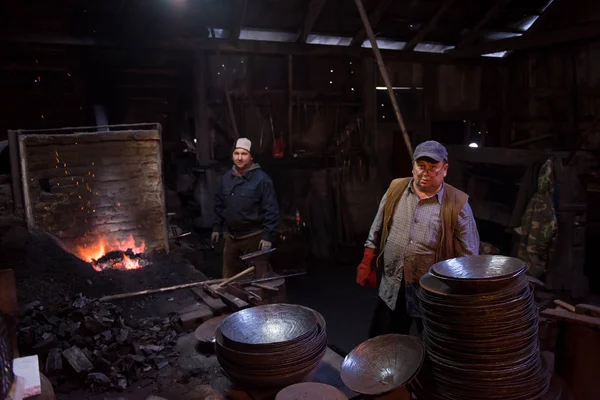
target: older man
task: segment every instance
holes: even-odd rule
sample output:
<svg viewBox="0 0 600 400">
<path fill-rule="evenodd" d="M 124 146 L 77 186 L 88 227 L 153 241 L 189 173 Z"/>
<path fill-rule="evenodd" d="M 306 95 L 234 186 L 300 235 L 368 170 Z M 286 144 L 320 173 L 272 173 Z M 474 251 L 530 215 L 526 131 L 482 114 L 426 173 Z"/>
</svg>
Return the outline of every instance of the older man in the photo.
<svg viewBox="0 0 600 400">
<path fill-rule="evenodd" d="M 383 197 L 365 245 L 364 256 L 357 273 L 357 283 L 362 286 L 376 287 L 376 266 L 383 261 L 382 277 L 379 289 L 379 296 L 370 331 L 371 337 L 388 333 L 408 334 L 413 319 L 416 319 L 418 330 L 422 331 L 421 315 L 417 294 L 420 279 L 434 263 L 451 258 L 479 254 L 479 237 L 475 221 L 466 194 L 444 182 L 448 169 L 448 155 L 444 146 L 434 140 L 419 144 L 414 151 L 412 177 L 394 180 Z"/>
<path fill-rule="evenodd" d="M 211 236 L 213 242 L 218 242 L 222 234 L 225 238 L 225 244 L 223 258 L 223 277 L 228 278 L 242 271 L 243 263 L 239 256 L 261 250 L 270 249 L 275 238 L 279 217 L 278 203 L 271 179 L 261 168 L 259 164 L 253 162 L 251 151 L 251 141 L 245 138 L 239 138 L 236 143 L 232 156 L 234 164 L 232 170 L 224 174 L 221 180 L 215 196 L 213 232 Z"/>
</svg>

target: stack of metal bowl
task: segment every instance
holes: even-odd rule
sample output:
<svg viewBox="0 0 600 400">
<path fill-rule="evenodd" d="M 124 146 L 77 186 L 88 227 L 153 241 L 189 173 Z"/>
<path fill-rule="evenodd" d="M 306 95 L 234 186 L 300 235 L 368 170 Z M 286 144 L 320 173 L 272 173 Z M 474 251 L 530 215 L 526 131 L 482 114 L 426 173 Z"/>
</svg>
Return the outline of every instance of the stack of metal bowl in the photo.
<svg viewBox="0 0 600 400">
<path fill-rule="evenodd" d="M 327 339 L 325 321 L 321 315 L 312 309 L 298 305 L 280 304 L 272 304 L 247 309 L 234 313 L 222 321 L 215 333 L 215 351 L 219 362 L 225 374 L 235 383 L 251 387 L 278 388 L 299 382 L 316 369 L 326 351 Z"/>
<path fill-rule="evenodd" d="M 532 400 L 541 398 L 548 389 L 551 374 L 540 356 L 538 337 L 538 313 L 529 281 L 525 274 L 527 267 L 521 260 L 502 256 L 473 256 L 448 260 L 434 265 L 420 281 L 421 289 L 419 293 L 424 323 L 423 340 L 427 355 L 426 362 L 415 389 L 420 399 L 476 400 Z"/>
</svg>

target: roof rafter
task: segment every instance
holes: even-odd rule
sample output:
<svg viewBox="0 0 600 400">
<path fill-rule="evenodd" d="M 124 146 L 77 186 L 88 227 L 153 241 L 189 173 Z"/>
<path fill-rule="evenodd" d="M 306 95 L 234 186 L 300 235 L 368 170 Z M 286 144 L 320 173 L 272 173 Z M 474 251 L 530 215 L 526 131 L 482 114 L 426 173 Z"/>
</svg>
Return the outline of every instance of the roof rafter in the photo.
<svg viewBox="0 0 600 400">
<path fill-rule="evenodd" d="M 232 41 L 236 41 L 240 38 L 241 27 L 245 16 L 247 4 L 247 0 L 235 0 L 235 3 L 232 15 L 230 26 L 230 38 Z"/>
<path fill-rule="evenodd" d="M 561 6 L 567 2 L 564 0 L 554 0 L 542 13 L 527 31 L 527 35 L 530 35 L 535 32 L 539 32 L 543 31 L 545 26 L 557 15 L 560 10 Z"/>
<path fill-rule="evenodd" d="M 388 10 L 392 3 L 392 0 L 379 0 L 379 1 L 375 9 L 369 16 L 369 21 L 373 29 L 375 29 L 381 20 L 385 12 Z M 366 32 L 363 26 L 356 34 L 352 40 L 350 46 L 361 46 L 366 38 Z"/>
<path fill-rule="evenodd" d="M 327 0 L 311 0 L 308 6 L 308 10 L 302 24 L 298 30 L 298 34 L 297 43 L 305 43 L 309 34 L 312 30 Z"/>
<path fill-rule="evenodd" d="M 465 47 L 475 42 L 481 35 L 481 30 L 493 19 L 494 19 L 511 0 L 497 0 L 493 5 L 483 17 L 475 26 L 475 27 L 466 34 L 463 39 L 457 47 L 458 48 Z"/>
<path fill-rule="evenodd" d="M 448 53 L 453 55 L 465 57 L 472 57 L 509 50 L 517 50 L 561 44 L 592 39 L 600 37 L 600 26 L 597 24 L 590 24 L 583 26 L 577 26 L 564 29 L 540 32 L 523 36 L 497 40 L 469 46 L 459 50 L 450 50 Z"/>
<path fill-rule="evenodd" d="M 425 37 L 434 27 L 438 21 L 439 21 L 455 2 L 457 0 L 446 0 L 440 7 L 428 22 L 420 28 L 412 39 L 404 46 L 403 50 L 412 51 Z"/>
</svg>

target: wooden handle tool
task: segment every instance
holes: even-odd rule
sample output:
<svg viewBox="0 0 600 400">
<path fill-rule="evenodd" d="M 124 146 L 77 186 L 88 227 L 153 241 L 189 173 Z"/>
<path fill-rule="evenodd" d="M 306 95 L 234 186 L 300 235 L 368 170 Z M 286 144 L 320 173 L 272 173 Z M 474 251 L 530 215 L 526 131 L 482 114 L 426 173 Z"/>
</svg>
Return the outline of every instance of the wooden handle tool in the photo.
<svg viewBox="0 0 600 400">
<path fill-rule="evenodd" d="M 555 301 L 554 299 L 554 304 L 566 310 L 571 312 L 576 313 L 576 307 L 570 304 L 560 300 L 556 299 Z"/>
<path fill-rule="evenodd" d="M 252 272 L 254 272 L 255 268 L 256 267 L 252 266 L 241 272 L 237 274 L 232 277 L 227 279 L 218 285 L 217 288 L 218 289 L 222 288 L 228 284 Z"/>
</svg>

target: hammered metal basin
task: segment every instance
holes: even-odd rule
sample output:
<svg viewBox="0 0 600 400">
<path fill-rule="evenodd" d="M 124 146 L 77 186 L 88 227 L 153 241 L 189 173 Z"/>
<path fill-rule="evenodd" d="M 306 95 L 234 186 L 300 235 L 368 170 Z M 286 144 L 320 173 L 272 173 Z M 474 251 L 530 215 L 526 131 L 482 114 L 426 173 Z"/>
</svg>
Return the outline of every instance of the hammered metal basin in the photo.
<svg viewBox="0 0 600 400">
<path fill-rule="evenodd" d="M 316 322 L 312 329 L 307 332 L 301 329 L 296 339 L 276 342 L 274 345 L 265 340 L 256 340 L 257 344 L 241 343 L 237 342 L 237 347 L 231 345 L 232 341 L 225 338 L 222 329 L 225 321 L 216 328 L 215 335 L 215 351 L 223 372 L 234 382 L 244 386 L 262 388 L 279 388 L 302 381 L 308 375 L 315 371 L 327 349 L 327 338 L 325 321 L 321 314 L 307 307 L 285 305 L 297 315 L 310 314 Z M 282 305 L 270 305 L 256 308 L 274 308 Z M 260 313 L 268 315 L 272 310 Z M 279 340 L 282 336 L 277 336 L 275 340 Z M 255 328 L 258 332 L 261 328 Z M 301 317 L 306 321 L 306 317 Z"/>
<path fill-rule="evenodd" d="M 215 332 L 217 328 L 223 320 L 229 316 L 229 314 L 217 316 L 201 324 L 195 331 L 194 335 L 197 340 L 203 342 L 208 342 L 213 343 L 215 340 Z"/>
<path fill-rule="evenodd" d="M 348 400 L 348 397 L 338 389 L 332 386 L 321 383 L 313 382 L 303 382 L 286 387 L 277 394 L 275 400 Z"/>
<path fill-rule="evenodd" d="M 366 395 L 379 395 L 393 390 L 404 385 L 412 379 L 419 370 L 424 358 L 424 347 L 418 339 L 410 336 L 393 334 L 379 336 L 368 340 L 360 344 L 345 357 L 341 367 L 341 379 L 348 388 L 358 393 Z"/>
<path fill-rule="evenodd" d="M 221 323 L 220 330 L 229 345 L 236 349 L 243 350 L 249 347 L 254 349 L 284 346 L 289 342 L 300 341 L 312 333 L 317 325 L 317 317 L 311 310 L 301 306 L 286 304 L 272 304 L 246 309 L 232 314 Z"/>
<path fill-rule="evenodd" d="M 450 259 L 434 264 L 431 268 L 432 273 L 440 277 L 444 278 L 466 280 L 478 280 L 511 279 L 525 272 L 527 268 L 526 264 L 521 260 L 516 258 L 494 255 L 479 255 Z"/>
</svg>

